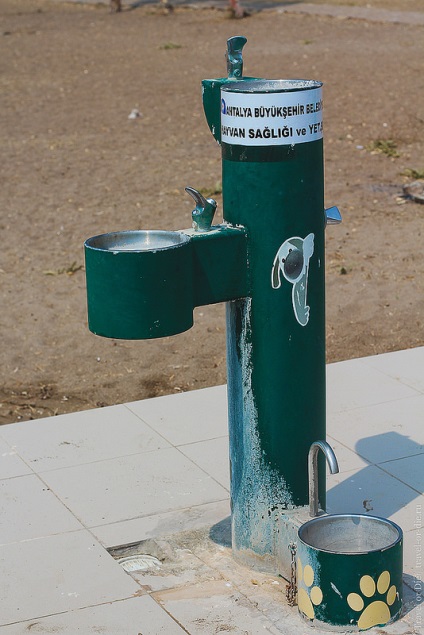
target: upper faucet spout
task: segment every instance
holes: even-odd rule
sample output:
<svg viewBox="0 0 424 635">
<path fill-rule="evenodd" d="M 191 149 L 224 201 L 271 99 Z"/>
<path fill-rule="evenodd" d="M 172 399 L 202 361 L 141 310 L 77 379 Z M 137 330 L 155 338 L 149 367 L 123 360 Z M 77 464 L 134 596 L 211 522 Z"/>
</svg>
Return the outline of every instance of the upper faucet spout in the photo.
<svg viewBox="0 0 424 635">
<path fill-rule="evenodd" d="M 333 450 L 329 444 L 325 441 L 316 441 L 311 445 L 308 456 L 309 497 L 310 516 L 314 517 L 318 516 L 319 503 L 318 496 L 318 451 L 321 449 L 325 455 L 331 474 L 334 474 L 339 472 L 338 462 Z"/>
<path fill-rule="evenodd" d="M 217 204 L 215 200 L 211 198 L 206 198 L 198 191 L 191 187 L 185 187 L 185 191 L 194 199 L 196 206 L 192 213 L 192 225 L 196 232 L 206 232 L 210 231 Z"/>
<path fill-rule="evenodd" d="M 243 76 L 243 65 L 242 50 L 247 41 L 247 38 L 243 36 L 235 36 L 227 39 L 227 66 L 228 78 L 239 79 Z"/>
</svg>

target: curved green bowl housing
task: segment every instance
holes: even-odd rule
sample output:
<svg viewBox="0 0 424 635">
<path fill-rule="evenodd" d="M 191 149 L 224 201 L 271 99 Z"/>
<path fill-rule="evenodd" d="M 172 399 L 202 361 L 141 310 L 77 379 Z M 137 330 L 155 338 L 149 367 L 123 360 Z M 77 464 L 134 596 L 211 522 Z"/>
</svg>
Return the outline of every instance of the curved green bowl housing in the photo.
<svg viewBox="0 0 424 635">
<path fill-rule="evenodd" d="M 88 311 L 89 329 L 96 334 L 107 337 L 127 339 L 148 339 L 173 335 L 188 330 L 193 324 L 192 250 L 189 237 L 180 232 L 139 230 L 105 234 L 88 239 L 85 244 Z"/>
<path fill-rule="evenodd" d="M 319 516 L 304 524 L 298 531 L 297 566 L 298 606 L 300 614 L 313 626 L 321 626 L 342 631 L 363 631 L 375 626 L 383 626 L 400 617 L 402 606 L 402 529 L 391 521 L 379 517 L 351 514 Z"/>
</svg>

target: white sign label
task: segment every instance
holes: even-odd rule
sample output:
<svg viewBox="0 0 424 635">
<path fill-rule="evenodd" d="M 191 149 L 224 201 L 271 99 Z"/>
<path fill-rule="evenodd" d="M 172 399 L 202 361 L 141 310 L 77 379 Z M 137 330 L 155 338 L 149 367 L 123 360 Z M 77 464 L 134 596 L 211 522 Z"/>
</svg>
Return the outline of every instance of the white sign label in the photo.
<svg viewBox="0 0 424 635">
<path fill-rule="evenodd" d="M 323 135 L 322 110 L 323 105 L 321 87 L 316 89 L 290 92 L 270 93 L 244 93 L 221 91 L 221 141 L 232 145 L 255 146 L 282 145 L 310 142 L 321 139 Z"/>
</svg>

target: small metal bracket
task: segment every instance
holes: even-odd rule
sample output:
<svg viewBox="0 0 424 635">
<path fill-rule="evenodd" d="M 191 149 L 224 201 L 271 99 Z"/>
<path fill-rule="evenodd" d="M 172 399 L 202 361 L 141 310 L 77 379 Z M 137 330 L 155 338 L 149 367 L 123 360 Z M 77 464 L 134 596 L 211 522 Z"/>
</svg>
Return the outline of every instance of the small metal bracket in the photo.
<svg viewBox="0 0 424 635">
<path fill-rule="evenodd" d="M 324 215 L 325 213 L 325 225 L 331 225 L 340 224 L 342 221 L 342 217 L 339 209 L 335 206 L 325 209 Z"/>
<path fill-rule="evenodd" d="M 296 561 L 297 545 L 292 542 L 288 545 L 291 555 L 291 565 L 290 580 L 286 587 L 286 596 L 289 606 L 295 606 L 297 602 L 297 584 L 296 565 Z"/>
<path fill-rule="evenodd" d="M 227 59 L 227 71 L 229 79 L 240 79 L 243 74 L 243 65 L 242 50 L 247 41 L 247 38 L 243 36 L 235 36 L 227 39 L 227 51 L 226 55 Z"/>
</svg>

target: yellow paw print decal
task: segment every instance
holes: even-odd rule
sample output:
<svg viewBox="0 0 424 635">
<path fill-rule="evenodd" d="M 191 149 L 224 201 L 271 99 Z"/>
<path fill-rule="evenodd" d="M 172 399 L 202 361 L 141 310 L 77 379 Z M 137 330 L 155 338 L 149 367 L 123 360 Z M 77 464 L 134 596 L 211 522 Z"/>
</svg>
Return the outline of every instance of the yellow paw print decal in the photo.
<svg viewBox="0 0 424 635">
<path fill-rule="evenodd" d="M 298 590 L 298 606 L 299 610 L 312 620 L 315 616 L 314 606 L 320 605 L 323 599 L 323 595 L 321 590 L 318 586 L 314 586 L 314 571 L 310 565 L 303 566 L 300 559 L 298 559 L 297 568 Z M 299 585 L 303 583 L 307 589 Z"/>
<path fill-rule="evenodd" d="M 390 573 L 384 570 L 378 578 L 377 584 L 371 576 L 365 575 L 361 577 L 359 584 L 362 595 L 355 593 L 350 593 L 347 597 L 347 602 L 350 608 L 355 611 L 362 612 L 358 620 L 358 627 L 362 630 L 370 628 L 377 625 L 385 625 L 390 621 L 391 617 L 389 606 L 394 604 L 397 594 L 397 590 L 395 585 L 390 586 Z M 384 596 L 385 601 L 379 600 L 373 600 L 364 610 L 365 604 L 364 598 L 373 598 L 377 593 Z"/>
</svg>

